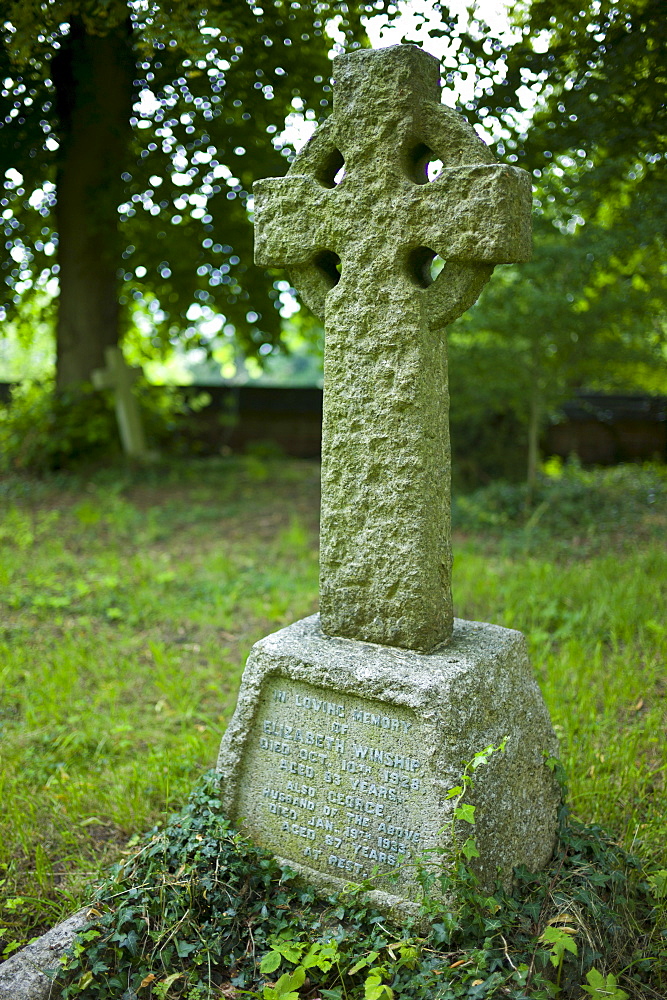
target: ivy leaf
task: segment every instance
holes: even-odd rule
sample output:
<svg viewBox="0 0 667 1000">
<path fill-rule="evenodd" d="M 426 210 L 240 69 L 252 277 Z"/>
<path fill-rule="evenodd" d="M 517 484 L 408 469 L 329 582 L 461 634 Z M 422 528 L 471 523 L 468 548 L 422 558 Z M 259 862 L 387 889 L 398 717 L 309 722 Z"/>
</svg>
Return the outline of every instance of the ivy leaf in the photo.
<svg viewBox="0 0 667 1000">
<path fill-rule="evenodd" d="M 477 848 L 475 840 L 470 836 L 464 843 L 461 848 L 461 850 L 465 857 L 469 860 L 474 857 L 480 857 L 480 853 Z"/>
<path fill-rule="evenodd" d="M 177 940 L 175 941 L 177 954 L 181 958 L 185 958 L 193 952 L 197 947 L 197 943 L 189 942 L 185 940 Z"/>
<path fill-rule="evenodd" d="M 371 951 L 367 956 L 361 959 L 350 968 L 347 975 L 352 975 L 369 965 L 371 965 L 379 955 L 379 952 L 375 951 Z"/>
<path fill-rule="evenodd" d="M 160 986 L 163 991 L 163 995 L 166 995 L 167 990 L 171 987 L 176 980 L 183 977 L 185 974 L 182 972 L 178 972 L 170 975 L 163 980 L 160 981 Z"/>
<path fill-rule="evenodd" d="M 382 982 L 379 972 L 371 972 L 367 978 L 364 987 L 364 1000 L 393 1000 L 394 994 L 392 988 Z"/>
<path fill-rule="evenodd" d="M 132 929 L 125 935 L 121 937 L 120 946 L 122 948 L 126 948 L 132 957 L 137 954 L 138 936 L 136 932 Z"/>
<path fill-rule="evenodd" d="M 335 952 L 329 947 L 324 948 L 317 943 L 314 943 L 303 958 L 301 963 L 305 969 L 316 967 L 325 972 L 329 971 L 333 963 L 335 956 Z"/>
<path fill-rule="evenodd" d="M 475 821 L 474 817 L 475 811 L 475 806 L 465 803 L 464 803 L 455 808 L 455 818 L 469 823 L 474 825 Z"/>
<path fill-rule="evenodd" d="M 306 974 L 305 969 L 301 966 L 299 966 L 290 973 L 286 973 L 281 976 L 274 987 L 264 987 L 264 996 L 265 1000 L 300 1000 L 297 991 L 302 986 L 305 980 Z"/>
</svg>

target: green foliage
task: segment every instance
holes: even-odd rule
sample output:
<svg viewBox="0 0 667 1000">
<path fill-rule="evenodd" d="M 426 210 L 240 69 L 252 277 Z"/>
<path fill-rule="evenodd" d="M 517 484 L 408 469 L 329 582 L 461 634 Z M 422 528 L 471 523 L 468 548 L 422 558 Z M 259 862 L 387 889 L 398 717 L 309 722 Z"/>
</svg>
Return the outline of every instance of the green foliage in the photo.
<svg viewBox="0 0 667 1000">
<path fill-rule="evenodd" d="M 460 824 L 464 822 L 474 828 L 475 823 L 475 806 L 469 803 L 463 802 L 464 797 L 471 791 L 474 785 L 474 775 L 479 767 L 485 765 L 493 754 L 504 751 L 506 741 L 504 740 L 496 747 L 488 746 L 474 755 L 471 761 L 467 762 L 461 776 L 461 784 L 450 788 L 445 798 L 454 799 L 452 813 L 450 840 L 446 862 L 453 879 L 460 864 L 464 867 L 470 863 L 473 858 L 480 856 L 473 836 L 467 836 L 462 844 L 459 834 Z M 454 881 L 450 889 L 455 887 Z"/>
<path fill-rule="evenodd" d="M 0 897 L 21 900 L 11 910 L 0 907 L 0 952 L 14 941 L 24 942 L 82 904 L 89 875 L 117 858 L 133 834 L 164 820 L 165 811 L 181 803 L 198 775 L 214 761 L 249 648 L 261 636 L 315 611 L 317 582 L 316 526 L 319 485 L 317 468 L 305 463 L 267 461 L 258 458 L 137 467 L 123 465 L 41 478 L 0 477 L 0 800 L 4 803 L 0 819 Z"/>
<path fill-rule="evenodd" d="M 26 381 L 13 389 L 11 404 L 0 407 L 0 470 L 30 470 L 37 473 L 58 469 L 80 462 L 106 459 L 119 453 L 117 423 L 108 395 L 100 393 L 88 386 L 56 394 L 52 384 Z"/>
<path fill-rule="evenodd" d="M 526 480 L 527 427 L 509 410 L 502 412 L 502 401 L 497 404 L 491 392 L 475 399 L 468 382 L 453 376 L 450 394 L 450 434 L 451 438 L 453 495 L 469 492 L 497 481 L 517 483 Z M 456 347 L 453 351 L 466 368 L 468 363 L 462 351 L 460 356 Z M 452 361 L 451 372 L 454 376 L 455 369 Z"/>
<path fill-rule="evenodd" d="M 538 942 L 546 947 L 549 960 L 557 971 L 556 989 L 559 993 L 565 956 L 568 952 L 576 957 L 578 953 L 578 948 L 572 936 L 577 933 L 576 927 L 555 926 L 549 923 L 542 933 Z"/>
<path fill-rule="evenodd" d="M 464 390 L 479 395 L 479 384 L 488 385 L 487 406 L 489 397 L 527 421 L 533 383 L 545 415 L 582 385 L 610 390 L 622 387 L 656 388 L 655 381 L 644 387 L 642 382 L 651 368 L 659 369 L 664 341 L 651 326 L 656 313 L 664 308 L 665 276 L 653 275 L 638 262 L 623 273 L 611 274 L 605 266 L 614 251 L 613 241 L 605 229 L 588 227 L 574 234 L 560 234 L 543 218 L 536 218 L 534 255 L 530 262 L 497 270 L 477 303 L 449 332 L 453 359 L 453 385 L 461 381 L 459 407 L 472 404 Z"/>
<path fill-rule="evenodd" d="M 540 937 L 540 942 L 547 945 L 549 953 L 549 961 L 560 970 L 562 966 L 565 954 L 568 951 L 575 956 L 579 953 L 576 945 L 571 936 L 572 933 L 576 933 L 575 929 L 569 928 L 565 929 L 551 925 L 547 925 Z"/>
<path fill-rule="evenodd" d="M 667 131 L 666 24 L 662 0 L 534 0 L 507 8 L 514 27 L 498 38 L 483 20 L 483 7 L 472 5 L 467 29 L 434 21 L 428 31 L 434 38 L 450 38 L 445 63 L 452 84 L 459 75 L 476 80 L 474 94 L 465 107 L 495 144 L 498 157 L 533 172 L 536 248 L 532 262 L 496 274 L 477 304 L 451 331 L 452 436 L 462 481 L 479 482 L 499 476 L 516 478 L 516 468 L 505 442 L 514 433 L 529 446 L 529 478 L 533 481 L 538 459 L 538 431 L 577 387 L 665 392 L 667 272 L 664 234 Z M 488 470 L 470 461 L 471 444 L 488 441 Z M 446 20 L 450 4 L 435 5 Z"/>
<path fill-rule="evenodd" d="M 514 126 L 509 149 L 539 175 L 563 214 L 583 213 L 587 218 L 615 225 L 621 247 L 622 233 L 628 243 L 621 256 L 631 255 L 636 247 L 664 247 L 664 232 L 660 221 L 665 211 L 665 153 L 667 149 L 667 79 L 663 71 L 667 52 L 667 32 L 661 0 L 608 0 L 573 3 L 568 0 L 535 0 L 517 16 L 522 22 L 522 35 L 506 54 L 506 76 L 496 85 L 492 100 L 503 108 L 505 127 L 517 121 L 518 92 L 522 82 L 537 91 L 539 98 L 530 129 Z"/>
<path fill-rule="evenodd" d="M 190 308 L 195 304 L 209 317 L 220 312 L 235 326 L 237 342 L 250 354 L 279 338 L 279 320 L 273 276 L 253 266 L 249 199 L 255 178 L 284 173 L 290 149 L 274 138 L 284 130 L 285 116 L 299 107 L 314 121 L 330 111 L 328 23 L 335 18 L 348 46 L 359 46 L 364 35 L 360 20 L 366 8 L 358 3 L 268 0 L 261 7 L 237 0 L 194 11 L 189 4 L 157 3 L 130 12 L 125 0 L 95 4 L 61 0 L 44 5 L 37 0 L 13 0 L 3 5 L 0 53 L 0 175 L 11 169 L 3 194 L 5 307 L 10 313 L 60 274 L 61 292 L 76 279 L 56 265 L 66 237 L 54 211 L 68 171 L 76 173 L 77 163 L 70 158 L 86 122 L 95 123 L 94 112 L 104 94 L 96 93 L 95 52 L 111 36 L 118 69 L 128 56 L 132 66 L 117 96 L 124 113 L 107 124 L 114 142 L 113 185 L 92 182 L 89 218 L 81 221 L 112 243 L 119 227 L 117 255 L 107 266 L 104 278 L 116 282 L 126 330 L 137 307 L 151 318 L 151 350 L 179 334 L 196 341 Z M 96 336 L 108 320 L 102 314 L 89 336 Z M 97 163 L 98 182 L 108 164 Z M 73 100 L 83 101 L 74 116 Z M 116 178 L 122 175 L 120 192 L 116 193 Z"/>
<path fill-rule="evenodd" d="M 112 391 L 100 391 L 84 383 L 66 390 L 56 391 L 52 381 L 36 382 L 24 381 L 13 388 L 11 402 L 0 406 L 0 472 L 23 471 L 39 474 L 65 469 L 80 468 L 119 459 L 121 455 L 120 441 Z M 174 387 L 149 387 L 144 384 L 136 390 L 146 435 L 153 446 L 168 448 L 172 455 L 178 452 L 179 442 L 178 433 L 189 414 L 196 411 L 205 400 L 203 393 L 187 395 Z"/>
<path fill-rule="evenodd" d="M 506 541 L 529 548 L 548 541 L 551 546 L 569 545 L 575 537 L 580 546 L 605 544 L 609 537 L 632 528 L 637 532 L 652 513 L 664 511 L 667 501 L 667 473 L 664 467 L 650 464 L 617 466 L 601 469 L 584 469 L 574 460 L 565 464 L 551 459 L 539 479 L 536 490 L 531 494 L 527 485 L 497 481 L 470 494 L 455 496 L 453 502 L 453 524 L 458 530 L 503 534 Z"/>
<path fill-rule="evenodd" d="M 628 994 L 617 986 L 617 978 L 610 973 L 604 977 L 597 969 L 593 968 L 587 972 L 586 977 L 588 985 L 582 985 L 582 989 L 588 994 L 600 1000 L 627 1000 Z"/>
<path fill-rule="evenodd" d="M 548 871 L 536 875 L 520 870 L 512 896 L 498 887 L 492 896 L 480 894 L 474 876 L 464 868 L 454 897 L 446 870 L 441 873 L 448 903 L 428 899 L 419 931 L 407 924 L 401 931 L 366 903 L 358 892 L 349 897 L 333 896 L 319 900 L 289 872 L 232 830 L 220 812 L 217 775 L 212 771 L 199 782 L 186 807 L 161 830 L 154 829 L 99 887 L 92 903 L 91 923 L 78 940 L 57 979 L 64 999 L 99 1000 L 120 996 L 173 997 L 253 996 L 259 1000 L 299 1000 L 303 993 L 332 1000 L 416 1000 L 505 997 L 514 1000 L 579 997 L 585 974 L 590 995 L 605 987 L 618 1000 L 628 997 L 618 978 L 638 997 L 649 973 L 656 988 L 665 980 L 667 962 L 649 957 L 654 909 L 641 862 L 612 843 L 600 829 L 571 822 L 563 812 L 556 856 Z M 558 969 L 558 983 L 550 981 L 549 964 Z M 282 969 L 276 981 L 266 978 Z"/>
<path fill-rule="evenodd" d="M 621 842 L 655 858 L 660 869 L 665 869 L 665 835 L 660 817 L 665 792 L 661 734 L 665 725 L 664 664 L 667 651 L 667 554 L 663 543 L 667 501 L 663 467 L 628 466 L 616 469 L 579 471 L 565 468 L 562 479 L 547 479 L 533 519 L 525 504 L 525 489 L 498 485 L 473 495 L 469 507 L 456 500 L 458 526 L 466 532 L 456 538 L 453 588 L 456 614 L 463 619 L 489 621 L 522 631 L 528 638 L 533 664 L 560 740 L 560 755 L 570 777 L 570 799 L 578 817 L 601 823 L 618 832 Z"/>
<path fill-rule="evenodd" d="M 634 259 L 622 267 L 613 264 L 615 249 L 613 237 L 601 227 L 586 226 L 575 234 L 559 234 L 549 221 L 537 217 L 534 257 L 529 263 L 498 269 L 475 306 L 451 328 L 449 335 L 452 442 L 461 473 L 471 479 L 485 471 L 488 478 L 510 475 L 509 456 L 518 452 L 516 437 L 532 444 L 533 454 L 523 466 L 533 465 L 529 477 L 534 481 L 539 433 L 577 389 L 585 388 L 605 391 L 666 392 L 665 335 L 660 324 L 667 298 L 667 272 L 651 257 Z M 471 464 L 470 454 L 484 454 L 487 470 Z"/>
<path fill-rule="evenodd" d="M 0 339 L 0 381 L 11 382 L 47 379 L 53 376 L 54 366 L 54 301 L 45 293 L 43 296 L 35 295 L 30 307 L 17 312 L 12 322 L 6 321 L 3 325 L 2 335 Z"/>
<path fill-rule="evenodd" d="M 656 872 L 648 879 L 651 891 L 657 900 L 667 900 L 667 870 L 662 869 Z"/>
<path fill-rule="evenodd" d="M 498 154 L 532 172 L 537 186 L 538 209 L 565 229 L 584 222 L 608 228 L 616 248 L 613 258 L 602 259 L 602 269 L 612 272 L 639 257 L 649 268 L 652 261 L 664 278 L 665 151 L 667 147 L 667 79 L 664 73 L 667 38 L 662 0 L 534 0 L 529 4 L 512 6 L 510 13 L 514 28 L 499 39 L 483 21 L 482 11 L 476 11 L 467 30 L 460 35 L 456 56 L 464 70 L 474 66 L 477 87 L 466 109 L 476 114 L 488 133 L 499 137 Z M 429 32 L 436 36 L 444 33 L 437 25 Z"/>
</svg>

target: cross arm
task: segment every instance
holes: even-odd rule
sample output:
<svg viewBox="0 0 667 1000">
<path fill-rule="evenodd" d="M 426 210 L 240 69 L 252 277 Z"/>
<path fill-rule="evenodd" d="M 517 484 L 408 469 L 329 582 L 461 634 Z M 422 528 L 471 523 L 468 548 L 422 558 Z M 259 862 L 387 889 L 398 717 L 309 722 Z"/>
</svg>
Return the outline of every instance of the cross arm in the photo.
<svg viewBox="0 0 667 1000">
<path fill-rule="evenodd" d="M 110 346 L 105 349 L 105 359 L 108 366 L 104 369 L 97 369 L 92 372 L 91 380 L 95 389 L 106 389 L 110 388 L 117 389 L 122 383 L 130 387 L 142 374 L 142 369 L 138 367 L 131 367 L 125 362 L 122 352 L 118 347 Z"/>
<path fill-rule="evenodd" d="M 100 390 L 104 389 L 115 388 L 117 381 L 114 373 L 104 369 L 97 369 L 92 372 L 91 378 L 94 388 Z"/>
<path fill-rule="evenodd" d="M 326 222 L 331 192 L 324 188 L 313 178 L 303 175 L 293 175 L 280 178 L 269 178 L 255 182 L 253 188 L 255 207 L 255 263 L 261 266 L 297 266 L 307 264 L 318 250 L 326 248 L 328 231 Z"/>
<path fill-rule="evenodd" d="M 528 261 L 531 256 L 531 216 L 532 194 L 530 175 L 522 169 L 497 163 L 467 165 L 445 169 L 433 183 L 419 187 L 416 193 L 420 203 L 415 228 L 419 231 L 424 244 L 449 261 L 498 264 Z"/>
</svg>

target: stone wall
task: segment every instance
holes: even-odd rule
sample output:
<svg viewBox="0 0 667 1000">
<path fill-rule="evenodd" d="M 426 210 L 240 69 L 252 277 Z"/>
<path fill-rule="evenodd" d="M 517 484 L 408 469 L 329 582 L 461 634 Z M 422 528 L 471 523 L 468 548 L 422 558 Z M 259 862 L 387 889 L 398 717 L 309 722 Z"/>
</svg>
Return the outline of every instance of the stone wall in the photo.
<svg viewBox="0 0 667 1000">
<path fill-rule="evenodd" d="M 207 393 L 211 398 L 210 404 L 190 417 L 179 432 L 185 447 L 190 443 L 195 453 L 209 455 L 226 451 L 243 452 L 254 446 L 265 444 L 291 456 L 305 458 L 318 458 L 320 453 L 322 406 L 322 390 L 316 387 L 200 385 L 187 387 L 186 393 Z M 667 397 L 634 395 L 613 395 L 582 393 L 562 407 L 560 418 L 545 430 L 542 443 L 544 454 L 567 457 L 575 453 L 584 464 L 610 465 L 632 461 L 667 460 Z M 9 400 L 11 384 L 0 382 L 0 403 Z M 458 458 L 454 427 L 452 434 L 455 466 Z M 502 414 L 489 414 L 489 422 L 503 421 Z M 522 467 L 522 455 L 517 462 Z"/>
</svg>

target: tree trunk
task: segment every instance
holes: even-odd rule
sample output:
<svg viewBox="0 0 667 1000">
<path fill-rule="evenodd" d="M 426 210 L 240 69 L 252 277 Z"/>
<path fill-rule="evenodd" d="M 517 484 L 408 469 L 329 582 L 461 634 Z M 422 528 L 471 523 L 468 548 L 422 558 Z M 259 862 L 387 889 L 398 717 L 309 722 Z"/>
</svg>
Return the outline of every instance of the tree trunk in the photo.
<svg viewBox="0 0 667 1000">
<path fill-rule="evenodd" d="M 117 210 L 123 195 L 122 173 L 127 167 L 131 129 L 129 122 L 132 109 L 135 66 L 130 44 L 131 27 L 128 21 L 113 28 L 104 36 L 87 34 L 80 18 L 71 18 L 70 31 L 52 65 L 59 122 L 59 156 L 56 181 L 59 278 L 60 288 L 57 329 L 56 387 L 60 389 L 89 380 L 93 369 L 104 366 L 104 350 L 119 341 L 119 282 L 117 276 L 122 250 Z"/>
</svg>

